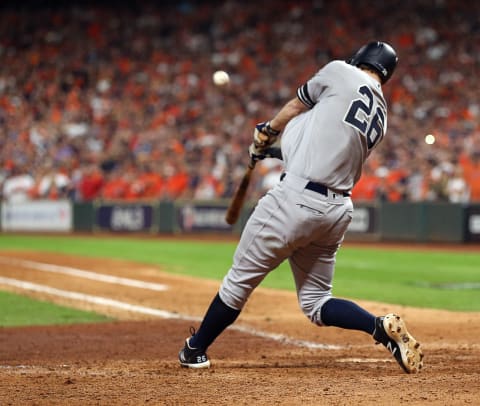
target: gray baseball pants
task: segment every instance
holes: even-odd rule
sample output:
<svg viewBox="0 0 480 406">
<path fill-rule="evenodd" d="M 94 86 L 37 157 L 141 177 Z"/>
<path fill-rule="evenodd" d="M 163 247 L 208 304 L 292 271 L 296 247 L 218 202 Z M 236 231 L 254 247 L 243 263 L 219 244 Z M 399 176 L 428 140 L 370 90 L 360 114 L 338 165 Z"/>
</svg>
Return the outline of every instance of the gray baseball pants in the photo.
<svg viewBox="0 0 480 406">
<path fill-rule="evenodd" d="M 305 188 L 309 181 L 287 172 L 285 178 L 259 200 L 243 231 L 233 259 L 232 266 L 224 278 L 219 291 L 220 297 L 225 304 L 237 310 L 241 310 L 252 292 L 260 283 L 268 273 L 280 265 L 287 258 L 294 277 L 299 305 L 306 316 L 315 324 L 322 325 L 321 315 L 321 306 L 332 297 L 332 282 L 337 251 L 344 238 L 345 233 L 353 215 L 353 205 L 350 198 L 328 190 L 328 196 Z"/>
</svg>

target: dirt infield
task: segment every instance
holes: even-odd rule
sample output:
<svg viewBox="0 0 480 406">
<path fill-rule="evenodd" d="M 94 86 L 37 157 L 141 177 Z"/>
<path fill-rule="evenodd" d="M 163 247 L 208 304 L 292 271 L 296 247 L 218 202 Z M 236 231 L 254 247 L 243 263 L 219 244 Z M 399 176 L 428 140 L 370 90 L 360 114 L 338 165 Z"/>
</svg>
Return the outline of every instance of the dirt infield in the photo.
<svg viewBox="0 0 480 406">
<path fill-rule="evenodd" d="M 260 288 L 255 292 L 233 328 L 228 329 L 211 348 L 209 353 L 213 366 L 209 370 L 193 371 L 179 368 L 177 354 L 191 326 L 196 326 L 218 287 L 218 282 L 169 275 L 156 267 L 122 261 L 90 259 L 71 256 L 0 251 L 0 288 L 83 309 L 91 309 L 115 317 L 118 321 L 109 323 L 54 327 L 0 328 L 0 405 L 178 405 L 196 404 L 215 405 L 453 405 L 480 404 L 480 313 L 462 313 L 416 309 L 368 302 L 361 303 L 373 313 L 399 312 L 406 320 L 410 330 L 422 343 L 425 355 L 425 369 L 417 375 L 405 375 L 383 347 L 374 345 L 371 338 L 362 333 L 312 326 L 299 310 L 294 293 Z M 167 290 L 154 290 L 93 280 L 84 274 L 68 274 L 67 269 L 84 270 L 165 285 Z M 21 285 L 22 280 L 36 285 Z"/>
</svg>

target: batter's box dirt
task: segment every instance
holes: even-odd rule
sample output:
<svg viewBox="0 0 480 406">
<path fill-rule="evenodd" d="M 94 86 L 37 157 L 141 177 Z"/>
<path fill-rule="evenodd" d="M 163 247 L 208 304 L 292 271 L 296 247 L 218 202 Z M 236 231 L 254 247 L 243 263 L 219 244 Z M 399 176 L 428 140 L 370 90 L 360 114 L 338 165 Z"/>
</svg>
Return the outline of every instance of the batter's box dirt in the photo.
<svg viewBox="0 0 480 406">
<path fill-rule="evenodd" d="M 361 333 L 312 326 L 299 310 L 294 292 L 276 291 L 259 288 L 253 295 L 236 324 L 246 331 L 228 329 L 208 351 L 213 364 L 209 370 L 195 371 L 179 368 L 177 354 L 192 325 L 196 327 L 219 284 L 215 281 L 202 281 L 169 275 L 156 268 L 122 261 L 106 261 L 68 256 L 22 253 L 20 258 L 41 263 L 52 264 L 168 285 L 169 289 L 163 292 L 118 285 L 12 266 L 2 265 L 0 277 L 19 279 L 65 291 L 75 290 L 84 294 L 164 311 L 173 316 L 186 316 L 187 319 L 163 319 L 153 315 L 125 312 L 104 305 L 94 309 L 119 318 L 117 322 L 68 326 L 9 328 L 0 328 L 0 405 L 185 405 L 189 404 L 230 405 L 449 405 L 480 404 L 480 345 L 480 314 L 425 310 L 365 302 L 360 303 L 374 313 L 399 312 L 407 322 L 410 330 L 421 342 L 425 353 L 425 369 L 417 375 L 405 375 L 382 346 L 376 346 L 371 338 Z M 91 310 L 94 305 L 38 292 L 32 296 Z M 20 253 L 0 252 L 1 257 L 19 257 Z M 11 286 L 0 286 L 3 290 L 22 291 Z M 274 339 L 279 335 L 289 338 L 286 342 Z M 308 348 L 311 343 L 326 345 Z"/>
</svg>

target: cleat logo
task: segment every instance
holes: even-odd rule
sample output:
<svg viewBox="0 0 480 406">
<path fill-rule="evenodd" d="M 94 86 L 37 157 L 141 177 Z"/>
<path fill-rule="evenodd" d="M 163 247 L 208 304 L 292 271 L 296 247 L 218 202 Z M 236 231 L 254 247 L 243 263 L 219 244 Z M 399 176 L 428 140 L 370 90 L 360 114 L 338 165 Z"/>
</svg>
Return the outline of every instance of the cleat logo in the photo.
<svg viewBox="0 0 480 406">
<path fill-rule="evenodd" d="M 390 351 L 392 355 L 395 355 L 396 350 L 397 352 L 397 347 L 394 348 L 392 345 L 393 344 L 389 341 L 386 346 L 386 348 Z"/>
</svg>

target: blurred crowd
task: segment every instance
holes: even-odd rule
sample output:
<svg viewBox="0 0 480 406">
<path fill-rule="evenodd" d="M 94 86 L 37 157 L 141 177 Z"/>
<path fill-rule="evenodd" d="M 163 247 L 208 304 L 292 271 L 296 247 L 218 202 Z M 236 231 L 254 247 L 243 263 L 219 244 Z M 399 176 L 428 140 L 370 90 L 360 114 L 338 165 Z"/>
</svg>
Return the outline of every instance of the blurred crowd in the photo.
<svg viewBox="0 0 480 406">
<path fill-rule="evenodd" d="M 462 0 L 392 0 L 388 2 L 328 0 L 263 1 L 223 1 L 49 2 L 40 0 L 0 4 L 0 197 L 12 201 L 41 198 L 87 201 L 95 199 L 213 199 L 230 197 L 244 170 L 255 123 L 270 119 L 307 79 L 331 59 L 347 59 L 359 46 L 375 38 L 394 45 L 400 58 L 398 70 L 383 90 L 389 107 L 387 138 L 369 159 L 353 195 L 356 201 L 411 201 L 434 200 L 457 202 L 480 201 L 480 97 L 478 75 L 480 64 L 480 3 Z M 271 158 L 258 164 L 250 196 L 254 199 L 278 181 L 282 162 Z M 230 73 L 231 83 L 222 87 L 213 85 L 212 73 L 220 68 Z M 434 144 L 425 143 L 427 133 L 435 136 Z"/>
</svg>

